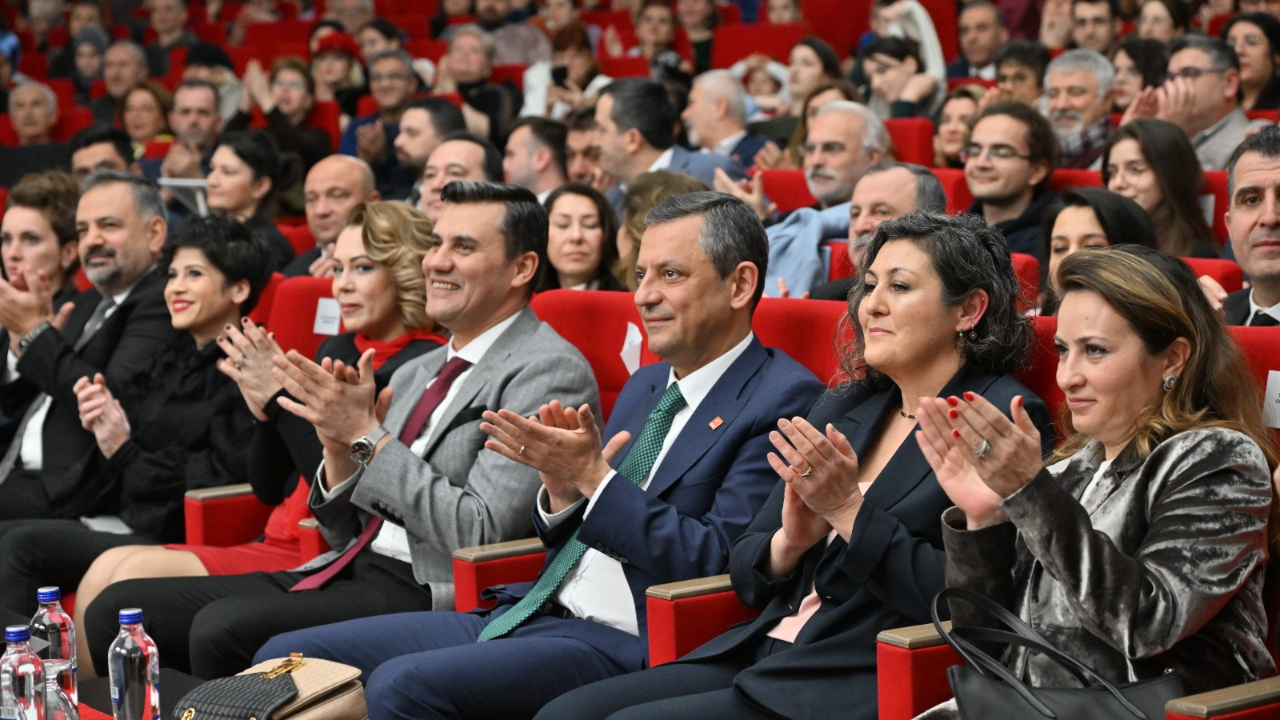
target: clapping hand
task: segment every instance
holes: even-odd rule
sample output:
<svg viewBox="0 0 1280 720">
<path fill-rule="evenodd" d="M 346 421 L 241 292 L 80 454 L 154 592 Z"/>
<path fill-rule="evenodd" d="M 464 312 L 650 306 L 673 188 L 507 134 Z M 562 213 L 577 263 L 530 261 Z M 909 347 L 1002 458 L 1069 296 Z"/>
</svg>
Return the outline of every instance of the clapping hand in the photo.
<svg viewBox="0 0 1280 720">
<path fill-rule="evenodd" d="M 121 405 L 106 386 L 104 376 L 98 372 L 91 381 L 88 377 L 82 377 L 72 386 L 78 400 L 78 410 L 83 428 L 93 433 L 100 450 L 105 458 L 110 459 L 131 436 L 131 427 Z"/>
<path fill-rule="evenodd" d="M 284 352 L 276 342 L 273 335 L 266 333 L 248 318 L 243 318 L 243 331 L 230 324 L 224 327 L 225 334 L 218 337 L 216 341 L 227 357 L 219 360 L 217 366 L 220 371 L 236 382 L 251 413 L 260 421 L 266 421 L 265 407 L 271 398 L 282 389 L 282 385 L 272 374 L 273 363 L 272 358 L 278 356 L 283 357 Z"/>
<path fill-rule="evenodd" d="M 768 462 L 815 517 L 811 517 L 793 505 L 792 512 L 795 528 L 787 528 L 784 506 L 784 530 L 789 540 L 793 534 L 801 541 L 808 540 L 807 547 L 817 540 L 813 535 L 826 525 L 819 538 L 833 527 L 846 541 L 850 537 L 854 521 L 864 499 L 858 486 L 859 470 L 858 459 L 846 437 L 831 424 L 827 424 L 825 436 L 804 418 L 795 417 L 790 420 L 782 419 L 778 422 L 779 431 L 770 432 L 770 440 L 778 452 L 768 454 Z"/>
</svg>

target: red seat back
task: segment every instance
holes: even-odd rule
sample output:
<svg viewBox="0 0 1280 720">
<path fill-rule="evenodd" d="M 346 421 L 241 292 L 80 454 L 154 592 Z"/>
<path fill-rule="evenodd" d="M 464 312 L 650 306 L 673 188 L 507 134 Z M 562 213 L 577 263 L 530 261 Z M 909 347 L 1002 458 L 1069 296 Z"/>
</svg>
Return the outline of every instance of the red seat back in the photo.
<svg viewBox="0 0 1280 720">
<path fill-rule="evenodd" d="M 1206 275 L 1214 279 L 1228 292 L 1234 292 L 1243 288 L 1244 277 L 1242 268 L 1235 262 L 1230 260 L 1199 258 L 1181 258 L 1192 270 L 1197 277 Z"/>
<path fill-rule="evenodd" d="M 340 143 L 341 135 L 340 123 L 341 109 L 337 102 L 331 101 L 316 101 L 309 116 L 304 122 L 305 127 L 323 129 L 330 136 L 330 151 L 335 152 Z"/>
<path fill-rule="evenodd" d="M 857 271 L 850 259 L 848 253 L 848 240 L 844 241 L 831 241 L 824 244 L 830 250 L 830 261 L 828 277 L 829 282 L 853 276 Z"/>
<path fill-rule="evenodd" d="M 946 213 L 952 215 L 966 211 L 973 203 L 973 197 L 966 180 L 963 169 L 935 168 L 932 173 L 939 179 L 947 198 Z"/>
<path fill-rule="evenodd" d="M 841 319 L 848 311 L 844 302 L 800 299 L 763 298 L 753 316 L 753 329 L 762 344 L 782 350 L 811 371 L 828 386 L 834 386 L 843 380 L 839 370 L 837 343 L 849 337 L 845 332 L 838 335 Z"/>
<path fill-rule="evenodd" d="M 1077 188 L 1101 188 L 1103 185 L 1100 171 L 1084 169 L 1073 169 L 1059 168 L 1052 173 L 1049 184 L 1051 191 L 1060 192 Z"/>
<path fill-rule="evenodd" d="M 582 353 L 591 365 L 600 392 L 602 421 L 606 421 L 623 387 L 631 376 L 620 355 L 628 332 L 628 324 L 635 324 L 642 338 L 641 363 L 646 364 L 657 359 L 648 352 L 643 325 L 631 294 L 606 291 L 581 291 L 558 289 L 534 295 L 531 306 L 536 315 Z"/>
<path fill-rule="evenodd" d="M 1019 282 L 1020 288 L 1019 301 L 1020 309 L 1025 310 L 1035 307 L 1039 292 L 1040 264 L 1037 258 L 1029 254 L 1017 253 L 1010 253 L 1014 272 Z"/>
<path fill-rule="evenodd" d="M 519 90 L 523 93 L 523 85 L 524 73 L 529 66 L 522 64 L 504 64 L 502 65 L 494 65 L 491 70 L 489 82 L 496 85 L 509 81 Z"/>
<path fill-rule="evenodd" d="M 788 212 L 803 207 L 809 207 L 818 202 L 809 191 L 803 170 L 789 169 L 771 169 L 761 171 L 764 193 L 777 207 L 780 212 Z"/>
<path fill-rule="evenodd" d="M 289 241 L 296 253 L 300 255 L 313 249 L 316 247 L 316 243 L 307 225 L 304 223 L 295 225 L 289 224 L 277 224 L 277 228 Z"/>
<path fill-rule="evenodd" d="M 927 118 L 918 117 L 894 118 L 883 121 L 892 141 L 895 157 L 902 162 L 913 163 L 931 168 L 934 164 L 933 136 L 934 132 L 933 122 Z"/>
<path fill-rule="evenodd" d="M 280 272 L 274 272 L 264 288 L 254 309 L 250 312 L 249 317 L 255 324 L 264 325 L 269 321 L 271 309 L 278 287 L 286 279 Z"/>
<path fill-rule="evenodd" d="M 649 61 L 643 57 L 632 57 L 626 56 L 618 58 L 612 58 L 603 54 L 598 60 L 599 69 L 602 74 L 613 79 L 618 79 L 626 77 L 649 77 L 651 71 Z"/>
<path fill-rule="evenodd" d="M 1226 212 L 1229 208 L 1229 199 L 1227 189 L 1227 172 L 1223 170 L 1205 170 L 1203 176 L 1202 201 L 1208 196 L 1211 200 L 1212 206 L 1209 211 L 1210 225 L 1220 244 L 1227 241 L 1229 234 L 1226 222 Z"/>
<path fill-rule="evenodd" d="M 1017 374 L 1017 379 L 1045 402 L 1053 419 L 1059 442 L 1066 436 L 1065 422 L 1066 418 L 1065 395 L 1059 387 L 1056 380 L 1058 358 L 1053 337 L 1056 331 L 1056 318 L 1049 316 L 1039 316 L 1033 319 L 1033 326 L 1035 335 L 1031 355 L 1031 366 Z"/>
<path fill-rule="evenodd" d="M 761 53 L 783 63 L 788 62 L 792 47 L 809 33 L 806 27 L 803 23 L 774 25 L 754 25 L 723 23 L 714 30 L 711 61 L 713 68 L 726 68 L 754 53 Z"/>
<path fill-rule="evenodd" d="M 59 109 L 59 115 L 51 131 L 51 141 L 56 142 L 65 142 L 71 139 L 75 134 L 91 125 L 93 121 L 92 111 L 84 107 L 72 106 Z M 18 139 L 8 112 L 0 114 L 0 145 L 12 147 L 18 145 Z"/>
<path fill-rule="evenodd" d="M 320 345 L 327 336 L 314 331 L 319 302 L 323 299 L 332 298 L 332 280 L 325 278 L 303 277 L 287 278 L 276 287 L 267 327 L 269 331 L 275 334 L 275 339 L 285 351 L 294 349 L 309 358 L 313 358 Z"/>
</svg>

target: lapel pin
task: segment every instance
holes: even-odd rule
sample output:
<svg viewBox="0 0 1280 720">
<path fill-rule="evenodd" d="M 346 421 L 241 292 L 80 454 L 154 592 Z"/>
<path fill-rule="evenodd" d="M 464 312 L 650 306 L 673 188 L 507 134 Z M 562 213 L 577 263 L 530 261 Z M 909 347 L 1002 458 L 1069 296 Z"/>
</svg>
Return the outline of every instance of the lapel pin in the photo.
<svg viewBox="0 0 1280 720">
<path fill-rule="evenodd" d="M 723 424 L 723 420 L 720 416 L 716 416 L 713 420 L 709 422 L 709 427 L 713 430 L 717 429 Z"/>
</svg>

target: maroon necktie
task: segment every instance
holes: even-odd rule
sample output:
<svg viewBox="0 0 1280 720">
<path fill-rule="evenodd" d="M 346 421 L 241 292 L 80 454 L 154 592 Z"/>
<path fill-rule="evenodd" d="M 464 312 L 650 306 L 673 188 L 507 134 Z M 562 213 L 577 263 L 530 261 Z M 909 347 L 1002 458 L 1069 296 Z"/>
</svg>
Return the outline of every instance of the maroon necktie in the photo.
<svg viewBox="0 0 1280 720">
<path fill-rule="evenodd" d="M 418 438 L 431 415 L 447 395 L 453 381 L 470 366 L 470 362 L 460 357 L 454 357 L 445 364 L 435 380 L 426 390 L 408 419 L 399 437 L 404 445 L 409 446 Z M 350 564 L 358 553 L 370 543 L 383 522 L 382 517 L 372 516 L 366 524 L 357 541 L 333 562 L 319 571 L 305 578 L 290 588 L 290 593 L 320 588 Z"/>
</svg>

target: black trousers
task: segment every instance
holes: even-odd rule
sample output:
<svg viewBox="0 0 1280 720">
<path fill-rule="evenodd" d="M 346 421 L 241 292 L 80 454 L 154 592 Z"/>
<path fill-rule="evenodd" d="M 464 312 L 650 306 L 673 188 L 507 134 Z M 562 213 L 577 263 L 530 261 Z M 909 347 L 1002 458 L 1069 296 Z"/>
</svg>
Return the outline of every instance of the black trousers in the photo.
<svg viewBox="0 0 1280 720">
<path fill-rule="evenodd" d="M 89 567 L 100 554 L 111 548 L 128 545 L 153 545 L 157 540 L 137 535 L 118 535 L 90 530 L 76 520 L 14 520 L 0 522 L 0 607 L 27 616 L 33 615 L 37 606 L 36 591 L 40 586 L 58 585 L 64 594 L 73 593 Z"/>
<path fill-rule="evenodd" d="M 86 610 L 84 623 L 94 668 L 105 669 L 107 650 L 119 632 L 118 613 L 122 608 L 142 608 L 144 629 L 158 643 L 162 665 L 206 679 L 231 676 L 250 666 L 255 652 L 274 636 L 281 633 L 370 616 L 432 609 L 430 589 L 415 582 L 410 564 L 378 555 L 365 550 L 327 586 L 317 590 L 293 593 L 287 590 L 307 575 L 296 572 L 253 573 L 227 576 L 133 580 L 110 585 Z"/>
<path fill-rule="evenodd" d="M 757 706 L 740 694 L 733 686 L 734 679 L 741 672 L 766 656 L 789 649 L 792 644 L 766 637 L 753 649 L 745 649 L 710 662 L 672 663 L 594 683 L 560 696 L 543 707 L 534 720 L 779 720 L 779 716 Z"/>
</svg>

